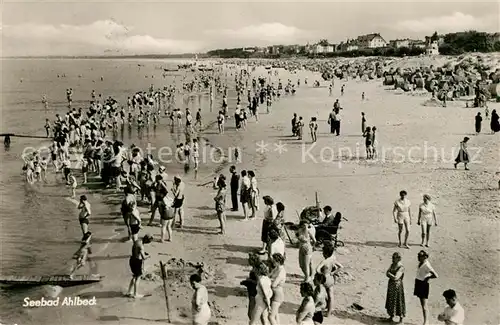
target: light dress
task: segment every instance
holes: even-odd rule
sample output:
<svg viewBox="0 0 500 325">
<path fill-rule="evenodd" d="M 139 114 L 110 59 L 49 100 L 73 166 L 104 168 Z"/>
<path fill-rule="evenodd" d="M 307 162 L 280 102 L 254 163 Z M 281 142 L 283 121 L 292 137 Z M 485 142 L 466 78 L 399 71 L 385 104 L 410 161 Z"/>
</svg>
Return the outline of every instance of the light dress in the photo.
<svg viewBox="0 0 500 325">
<path fill-rule="evenodd" d="M 431 203 L 426 204 L 422 203 L 419 208 L 420 210 L 420 221 L 421 225 L 426 225 L 431 226 L 433 223 L 433 214 L 435 210 L 435 206 Z"/>
</svg>

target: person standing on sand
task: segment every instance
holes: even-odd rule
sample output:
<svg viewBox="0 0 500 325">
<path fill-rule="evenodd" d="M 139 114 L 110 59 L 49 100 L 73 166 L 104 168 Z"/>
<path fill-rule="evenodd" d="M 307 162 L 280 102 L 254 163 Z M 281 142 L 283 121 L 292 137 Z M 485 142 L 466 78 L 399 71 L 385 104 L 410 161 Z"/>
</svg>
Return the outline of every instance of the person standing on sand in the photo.
<svg viewBox="0 0 500 325">
<path fill-rule="evenodd" d="M 430 231 L 432 225 L 437 226 L 437 222 L 434 205 L 431 202 L 431 197 L 426 194 L 423 197 L 423 203 L 419 207 L 419 213 L 417 225 L 421 225 L 421 229 L 422 233 L 421 235 L 422 239 L 420 246 L 424 246 L 424 239 L 425 241 L 425 247 L 429 247 L 429 243 Z"/>
<path fill-rule="evenodd" d="M 327 295 L 326 290 L 324 286 L 326 279 L 323 274 L 316 273 L 313 280 L 314 288 L 314 293 L 315 311 L 314 315 L 312 319 L 315 325 L 322 324 L 324 319 L 323 312 L 326 308 L 327 304 Z"/>
<path fill-rule="evenodd" d="M 128 231 L 128 240 L 132 240 L 132 234 L 130 224 L 131 215 L 136 201 L 136 198 L 134 192 L 128 187 L 126 187 L 124 191 L 125 191 L 125 197 L 122 202 L 121 207 L 121 211 L 123 219 Z"/>
<path fill-rule="evenodd" d="M 77 182 L 76 178 L 70 170 L 70 173 L 68 174 L 69 184 L 71 188 L 71 198 L 75 198 L 76 196 L 76 189 L 78 185 Z"/>
<path fill-rule="evenodd" d="M 160 203 L 165 197 L 168 193 L 167 185 L 166 184 L 162 176 L 163 175 L 156 175 L 155 180 L 155 182 L 152 187 L 154 192 L 154 203 L 152 204 L 151 213 L 151 217 L 149 221 L 148 226 L 152 225 L 155 217 L 155 213 L 158 208 Z"/>
<path fill-rule="evenodd" d="M 259 265 L 260 261 L 259 257 L 253 253 L 249 253 L 248 263 L 252 268 L 249 274 L 248 278 L 240 282 L 240 285 L 246 286 L 249 302 L 247 312 L 248 319 L 251 320 L 252 312 L 255 306 L 255 298 L 257 294 L 257 284 L 256 267 Z"/>
<path fill-rule="evenodd" d="M 401 237 L 404 225 L 405 232 L 404 247 L 405 248 L 409 249 L 408 242 L 409 232 L 409 228 L 411 224 L 411 209 L 410 211 L 411 202 L 406 197 L 408 192 L 404 191 L 400 191 L 400 198 L 394 202 L 393 212 L 393 216 L 394 222 L 398 224 L 398 240 L 399 242 L 398 247 L 401 247 Z"/>
<path fill-rule="evenodd" d="M 299 259 L 299 265 L 304 275 L 304 282 L 309 281 L 313 274 L 312 259 L 314 249 L 313 248 L 315 244 L 315 235 L 313 231 L 314 227 L 310 227 L 309 223 L 307 219 L 302 219 L 299 224 L 299 228 L 296 234 L 297 238 L 299 242 L 299 251 L 298 255 Z"/>
<path fill-rule="evenodd" d="M 79 269 L 85 266 L 86 262 L 91 260 L 87 257 L 91 254 L 90 239 L 88 236 L 87 240 L 82 240 L 81 245 L 77 252 L 73 255 L 73 259 L 75 259 L 76 260 L 70 271 L 69 278 L 73 280 L 74 273 Z"/>
<path fill-rule="evenodd" d="M 274 253 L 271 257 L 270 261 L 273 267 L 270 274 L 271 283 L 271 287 L 273 292 L 271 300 L 271 306 L 269 314 L 269 320 L 271 325 L 279 325 L 279 309 L 281 305 L 285 299 L 284 295 L 283 286 L 286 281 L 286 272 L 284 266 L 285 259 L 283 255 L 279 253 Z"/>
<path fill-rule="evenodd" d="M 278 233 L 281 238 L 285 241 L 285 229 L 284 231 L 285 223 L 285 215 L 284 217 L 285 208 L 284 204 L 281 202 L 276 203 L 276 208 L 277 214 L 273 221 L 272 229 L 275 229 Z"/>
<path fill-rule="evenodd" d="M 500 125 L 499 116 L 495 108 L 492 112 L 491 116 L 490 127 L 492 131 L 493 134 L 497 132 L 500 132 Z"/>
<path fill-rule="evenodd" d="M 137 203 L 138 202 L 134 201 L 132 206 L 132 210 L 130 214 L 129 225 L 132 238 L 133 241 L 136 241 L 138 239 L 138 235 L 141 228 L 141 222 L 142 222 L 139 210 L 138 211 Z"/>
<path fill-rule="evenodd" d="M 465 170 L 469 170 L 467 166 L 469 162 L 469 158 L 467 146 L 467 142 L 468 142 L 470 138 L 465 136 L 462 142 L 460 142 L 460 149 L 458 154 L 455 160 L 454 168 L 456 169 L 459 163 L 464 163 Z"/>
<path fill-rule="evenodd" d="M 335 107 L 330 113 L 327 121 L 330 126 L 330 133 L 333 134 L 335 133 L 335 124 L 334 124 L 336 112 L 335 114 Z"/>
<path fill-rule="evenodd" d="M 293 117 L 291 121 L 292 131 L 292 135 L 293 137 L 297 136 L 297 128 L 296 128 L 298 120 L 296 112 L 295 114 L 294 112 Z"/>
<path fill-rule="evenodd" d="M 438 278 L 437 272 L 433 269 L 428 259 L 429 255 L 425 251 L 421 250 L 418 254 L 418 259 L 419 263 L 415 280 L 414 295 L 418 297 L 420 301 L 422 309 L 423 315 L 423 325 L 428 325 L 428 315 L 427 302 L 429 294 L 429 280 L 432 279 Z"/>
<path fill-rule="evenodd" d="M 389 316 L 388 320 L 386 321 L 393 322 L 394 315 L 400 318 L 398 323 L 403 323 L 403 320 L 406 314 L 405 296 L 403 283 L 404 273 L 404 268 L 401 262 L 401 255 L 398 251 L 392 254 L 392 264 L 386 272 L 386 276 L 389 278 L 388 282 L 385 306 L 385 308 Z"/>
<path fill-rule="evenodd" d="M 232 207 L 231 211 L 238 211 L 238 197 L 239 181 L 240 177 L 236 171 L 236 167 L 234 165 L 230 167 L 231 176 L 230 183 L 231 197 Z"/>
<path fill-rule="evenodd" d="M 193 142 L 191 150 L 192 150 L 192 154 L 191 156 L 193 160 L 194 165 L 194 169 L 195 177 L 193 178 L 197 179 L 199 164 L 199 157 L 200 155 L 199 150 L 199 146 L 198 139 L 192 139 Z"/>
<path fill-rule="evenodd" d="M 336 136 L 339 136 L 340 134 L 341 123 L 342 117 L 340 113 L 340 108 L 335 110 L 335 118 L 333 122 L 334 123 Z"/>
<path fill-rule="evenodd" d="M 247 175 L 247 171 L 242 169 L 241 173 L 241 177 L 240 198 L 240 203 L 241 203 L 244 215 L 244 220 L 248 220 L 248 205 L 250 201 L 250 188 L 251 186 L 250 179 Z"/>
<path fill-rule="evenodd" d="M 225 118 L 223 111 L 219 111 L 218 117 L 217 118 L 218 130 L 219 134 L 224 134 L 224 130 Z"/>
<path fill-rule="evenodd" d="M 373 157 L 373 145 L 372 140 L 373 136 L 372 134 L 371 127 L 366 127 L 365 132 L 364 130 L 363 136 L 365 139 L 366 159 L 372 159 Z"/>
<path fill-rule="evenodd" d="M 208 292 L 205 286 L 201 284 L 201 278 L 200 274 L 194 274 L 190 276 L 190 281 L 191 287 L 195 290 L 193 294 L 192 301 L 192 309 L 193 325 L 207 325 L 211 317 L 211 311 L 208 302 Z"/>
<path fill-rule="evenodd" d="M 174 214 L 172 206 L 171 208 L 172 201 L 166 196 L 160 203 L 158 209 L 159 209 L 161 225 L 161 235 L 160 242 L 164 242 L 165 240 L 171 242 L 173 234 L 172 228 L 174 220 Z M 168 239 L 165 239 L 165 231 L 168 235 Z"/>
<path fill-rule="evenodd" d="M 51 126 L 49 120 L 50 119 L 46 119 L 45 125 L 44 127 L 46 131 L 46 137 L 49 138 Z"/>
<path fill-rule="evenodd" d="M 304 124 L 302 116 L 300 116 L 298 121 L 297 122 L 296 126 L 297 132 L 298 140 L 302 140 L 303 134 L 303 130 Z"/>
<path fill-rule="evenodd" d="M 218 187 L 218 190 L 217 194 L 214 198 L 215 204 L 215 208 L 219 222 L 220 226 L 220 234 L 224 235 L 225 234 L 226 224 L 226 217 L 225 213 L 226 205 L 226 200 L 227 188 L 225 178 L 220 177 L 217 183 Z"/>
<path fill-rule="evenodd" d="M 318 130 L 317 118 L 315 117 L 311 117 L 311 120 L 309 124 L 309 127 L 312 140 L 313 143 L 317 141 L 317 128 Z"/>
<path fill-rule="evenodd" d="M 142 239 L 138 239 L 134 241 L 132 248 L 132 254 L 129 260 L 129 264 L 133 277 L 130 283 L 126 296 L 134 298 L 140 298 L 144 296 L 139 294 L 138 293 L 138 286 L 140 278 L 143 274 L 144 270 L 144 261 L 151 256 L 144 251 L 144 245 L 152 242 L 153 238 L 152 236 L 147 234 Z"/>
<path fill-rule="evenodd" d="M 323 247 L 323 256 L 325 259 L 316 267 L 316 272 L 324 275 L 326 279 L 325 284 L 325 288 L 327 292 L 327 317 L 332 314 L 334 305 L 334 286 L 335 282 L 334 278 L 336 275 L 343 267 L 336 259 L 334 252 L 335 249 L 332 243 L 325 243 Z"/>
<path fill-rule="evenodd" d="M 249 325 L 255 325 L 259 323 L 263 325 L 269 325 L 269 311 L 271 307 L 271 300 L 273 293 L 271 285 L 272 285 L 271 279 L 268 277 L 269 271 L 268 267 L 264 262 L 260 262 L 255 269 L 255 273 L 257 277 L 257 293 L 255 297 L 255 305 L 252 311 Z"/>
<path fill-rule="evenodd" d="M 314 325 L 313 318 L 315 313 L 315 309 L 314 292 L 312 285 L 309 283 L 300 283 L 300 292 L 303 299 L 299 308 L 296 313 L 296 325 Z"/>
<path fill-rule="evenodd" d="M 174 209 L 174 221 L 175 223 L 175 218 L 178 214 L 179 216 L 179 228 L 182 228 L 184 223 L 184 212 L 183 208 L 184 196 L 185 185 L 182 181 L 180 177 L 176 176 L 175 178 L 174 176 L 174 182 L 172 190 L 174 197 L 173 205 L 172 206 Z"/>
<path fill-rule="evenodd" d="M 443 322 L 447 325 L 463 325 L 465 318 L 465 313 L 463 308 L 458 301 L 456 292 L 452 289 L 449 289 L 443 292 L 443 296 L 445 299 L 448 305 L 441 314 L 438 315 L 438 320 Z"/>
<path fill-rule="evenodd" d="M 475 117 L 475 130 L 476 134 L 479 134 L 481 131 L 482 121 L 483 119 L 480 112 L 479 111 Z"/>
</svg>

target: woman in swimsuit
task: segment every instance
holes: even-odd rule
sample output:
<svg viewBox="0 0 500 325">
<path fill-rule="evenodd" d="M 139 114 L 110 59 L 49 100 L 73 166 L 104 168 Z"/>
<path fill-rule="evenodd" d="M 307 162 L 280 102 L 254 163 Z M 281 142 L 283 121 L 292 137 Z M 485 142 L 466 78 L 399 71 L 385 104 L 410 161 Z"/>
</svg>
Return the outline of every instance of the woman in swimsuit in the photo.
<svg viewBox="0 0 500 325">
<path fill-rule="evenodd" d="M 301 304 L 296 314 L 296 323 L 299 325 L 314 325 L 313 319 L 315 311 L 315 303 L 313 298 L 314 292 L 312 285 L 309 283 L 301 283 L 300 288 L 300 292 L 303 299 Z"/>
<path fill-rule="evenodd" d="M 281 305 L 284 301 L 284 295 L 283 286 L 286 280 L 286 272 L 284 266 L 284 259 L 283 255 L 277 253 L 272 255 L 271 259 L 271 263 L 274 267 L 270 275 L 271 282 L 271 286 L 273 293 L 271 300 L 271 306 L 270 310 L 269 319 L 271 325 L 279 325 L 279 309 Z"/>
<path fill-rule="evenodd" d="M 419 207 L 419 213 L 417 225 L 421 225 L 421 229 L 422 233 L 421 232 L 422 241 L 420 246 L 424 246 L 424 239 L 425 241 L 425 247 L 429 247 L 429 243 L 430 231 L 432 225 L 437 226 L 437 222 L 434 205 L 431 202 L 431 197 L 426 194 L 423 197 L 423 203 Z"/>
<path fill-rule="evenodd" d="M 393 213 L 394 222 L 398 224 L 398 238 L 399 242 L 398 247 L 401 247 L 401 237 L 404 225 L 405 230 L 405 234 L 404 247 L 409 249 L 408 242 L 409 232 L 409 228 L 411 224 L 411 211 L 410 209 L 411 203 L 406 197 L 408 192 L 404 191 L 400 191 L 400 198 L 394 202 Z"/>
</svg>

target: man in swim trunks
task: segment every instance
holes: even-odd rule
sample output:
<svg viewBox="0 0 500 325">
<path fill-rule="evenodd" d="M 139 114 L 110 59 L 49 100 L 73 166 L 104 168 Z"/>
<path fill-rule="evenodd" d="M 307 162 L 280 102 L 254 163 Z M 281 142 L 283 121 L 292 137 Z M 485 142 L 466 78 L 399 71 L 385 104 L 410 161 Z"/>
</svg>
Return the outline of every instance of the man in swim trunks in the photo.
<svg viewBox="0 0 500 325">
<path fill-rule="evenodd" d="M 149 256 L 144 249 L 144 244 L 148 244 L 152 242 L 153 238 L 151 235 L 147 234 L 141 239 L 136 239 L 132 247 L 132 254 L 129 260 L 129 265 L 133 275 L 133 277 L 130 283 L 126 296 L 136 298 L 140 298 L 144 296 L 137 293 L 137 289 L 140 277 L 143 275 L 144 267 L 144 262 Z"/>
</svg>

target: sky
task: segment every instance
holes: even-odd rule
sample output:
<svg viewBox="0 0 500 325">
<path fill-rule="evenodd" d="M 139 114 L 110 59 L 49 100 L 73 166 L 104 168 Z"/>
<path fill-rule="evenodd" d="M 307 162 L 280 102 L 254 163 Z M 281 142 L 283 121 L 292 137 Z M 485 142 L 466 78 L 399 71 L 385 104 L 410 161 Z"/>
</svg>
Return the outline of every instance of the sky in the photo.
<svg viewBox="0 0 500 325">
<path fill-rule="evenodd" d="M 0 47 L 2 56 L 91 55 L 169 54 L 201 52 L 217 48 L 314 43 L 324 38 L 333 43 L 338 43 L 347 39 L 374 32 L 380 33 L 387 41 L 399 38 L 409 38 L 422 39 L 436 31 L 443 33 L 473 30 L 492 32 L 500 32 L 500 2 L 492 0 L 480 2 L 390 0 L 385 2 L 371 0 L 359 1 L 344 0 L 311 2 L 301 1 L 269 1 L 265 2 L 233 1 L 210 2 L 201 0 L 177 2 L 170 1 L 86 0 L 46 1 L 40 0 L 22 1 L 4 0 L 2 6 Z"/>
</svg>

